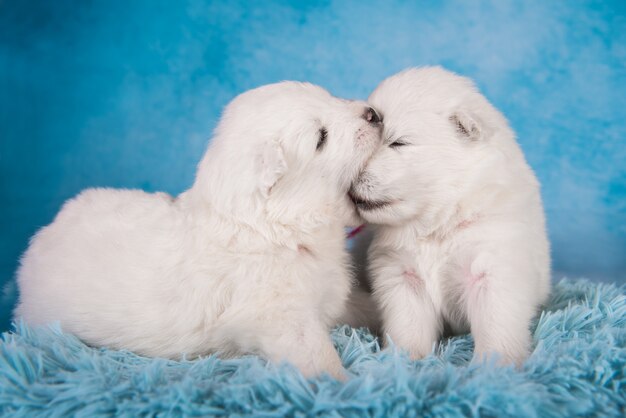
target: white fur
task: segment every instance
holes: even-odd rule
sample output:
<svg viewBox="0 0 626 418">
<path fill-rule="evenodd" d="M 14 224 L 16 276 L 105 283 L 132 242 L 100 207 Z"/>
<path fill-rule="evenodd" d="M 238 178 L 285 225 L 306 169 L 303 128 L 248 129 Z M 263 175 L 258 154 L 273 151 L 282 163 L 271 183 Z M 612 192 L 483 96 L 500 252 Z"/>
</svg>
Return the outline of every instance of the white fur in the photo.
<svg viewBox="0 0 626 418">
<path fill-rule="evenodd" d="M 203 160 L 193 187 L 176 198 L 163 193 L 151 194 L 136 190 L 88 189 L 65 204 L 53 223 L 36 234 L 23 258 L 18 274 L 20 300 L 15 314 L 33 325 L 59 321 L 63 329 L 93 345 L 128 349 L 144 355 L 176 358 L 186 355 L 258 353 L 274 361 L 292 361 L 306 376 L 325 372 L 341 377 L 343 369 L 327 330 L 342 313 L 350 286 L 349 260 L 345 250 L 344 227 L 352 221 L 354 207 L 347 197 L 348 187 L 382 140 L 380 124 L 368 123 L 363 117 L 367 104 L 336 99 L 321 88 L 308 84 L 285 82 L 254 89 L 239 96 L 226 109 Z M 328 130 L 327 142 L 321 150 L 315 150 L 322 126 Z"/>
<path fill-rule="evenodd" d="M 548 295 L 550 284 L 549 249 L 538 182 L 523 155 L 506 120 L 477 90 L 471 81 L 437 67 L 407 70 L 384 80 L 368 100 L 382 112 L 387 146 L 399 140 L 407 145 L 386 148 L 375 154 L 350 193 L 358 203 L 360 215 L 373 225 L 374 237 L 368 253 L 369 269 L 377 302 L 382 312 L 384 330 L 395 344 L 408 350 L 414 359 L 427 355 L 448 325 L 453 332 L 464 332 L 471 329 L 475 342 L 475 358 L 497 353 L 502 363 L 520 363 L 528 355 L 531 341 L 530 322 Z"/>
</svg>

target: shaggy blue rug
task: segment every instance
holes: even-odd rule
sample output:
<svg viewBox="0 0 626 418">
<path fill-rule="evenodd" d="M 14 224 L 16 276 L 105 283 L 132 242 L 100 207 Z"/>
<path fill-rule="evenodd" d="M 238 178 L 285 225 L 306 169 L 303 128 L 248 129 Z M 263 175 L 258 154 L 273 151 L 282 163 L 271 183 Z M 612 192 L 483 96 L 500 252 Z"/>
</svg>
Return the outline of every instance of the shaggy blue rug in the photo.
<svg viewBox="0 0 626 418">
<path fill-rule="evenodd" d="M 91 348 L 54 328 L 34 329 L 18 324 L 14 332 L 3 334 L 0 346 L 0 412 L 5 416 L 68 416 L 91 417 L 118 415 L 123 416 L 334 416 L 446 416 L 523 417 L 624 416 L 626 409 L 626 289 L 607 284 L 565 280 L 555 285 L 551 301 L 535 325 L 534 337 L 536 348 L 521 370 L 470 363 L 473 342 L 469 336 L 455 337 L 444 342 L 437 351 L 423 361 L 412 362 L 394 348 L 380 350 L 377 340 L 367 331 L 341 327 L 333 331 L 334 341 L 352 377 L 343 384 L 327 377 L 306 381 L 289 365 L 273 366 L 255 357 L 227 360 L 210 357 L 194 361 L 173 361 L 143 358 L 128 352 Z"/>
</svg>

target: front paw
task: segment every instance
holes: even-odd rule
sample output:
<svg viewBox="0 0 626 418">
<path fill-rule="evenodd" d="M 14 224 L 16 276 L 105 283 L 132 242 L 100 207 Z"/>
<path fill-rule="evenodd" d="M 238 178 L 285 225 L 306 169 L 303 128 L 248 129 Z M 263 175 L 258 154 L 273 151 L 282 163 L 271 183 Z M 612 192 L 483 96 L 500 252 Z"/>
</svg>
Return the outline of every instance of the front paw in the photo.
<svg viewBox="0 0 626 418">
<path fill-rule="evenodd" d="M 326 358 L 320 353 L 314 353 L 312 359 L 296 358 L 292 359 L 293 364 L 297 367 L 305 378 L 316 378 L 323 375 L 327 375 L 339 381 L 347 381 L 347 373 L 340 361 L 338 356 L 335 358 Z"/>
<path fill-rule="evenodd" d="M 409 350 L 408 350 L 410 358 L 410 359 L 415 361 L 417 360 L 421 360 L 428 356 L 432 351 L 432 349 L 424 350 L 426 349 L 420 348 L 413 348 Z"/>
<path fill-rule="evenodd" d="M 421 360 L 423 359 L 433 352 L 438 340 L 437 335 L 435 332 L 428 333 L 428 335 L 424 333 L 410 332 L 407 329 L 402 332 L 387 333 L 388 343 L 406 352 L 411 360 Z"/>
<path fill-rule="evenodd" d="M 323 370 L 321 374 L 326 374 L 335 379 L 341 382 L 344 382 L 348 380 L 347 370 L 342 367 L 333 367 L 326 370 Z"/>
<path fill-rule="evenodd" d="M 475 362 L 489 362 L 494 361 L 499 366 L 514 366 L 519 369 L 530 354 L 525 344 L 509 344 L 505 347 L 492 348 L 484 347 L 478 347 L 475 349 L 472 361 Z"/>
</svg>

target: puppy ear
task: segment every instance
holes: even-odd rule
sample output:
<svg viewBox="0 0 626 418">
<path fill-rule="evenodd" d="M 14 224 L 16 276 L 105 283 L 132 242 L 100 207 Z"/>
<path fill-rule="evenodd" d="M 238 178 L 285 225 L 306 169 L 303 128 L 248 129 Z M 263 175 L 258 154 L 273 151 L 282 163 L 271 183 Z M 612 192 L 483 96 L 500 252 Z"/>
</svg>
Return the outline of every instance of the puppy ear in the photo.
<svg viewBox="0 0 626 418">
<path fill-rule="evenodd" d="M 462 138 L 473 142 L 481 140 L 483 137 L 483 131 L 480 123 L 474 116 L 462 110 L 457 110 L 448 118 L 453 125 L 458 135 Z"/>
<path fill-rule="evenodd" d="M 266 198 L 269 196 L 272 188 L 287 170 L 287 165 L 282 148 L 276 141 L 271 141 L 263 145 L 259 158 L 260 173 L 259 180 L 259 187 L 262 195 Z"/>
</svg>

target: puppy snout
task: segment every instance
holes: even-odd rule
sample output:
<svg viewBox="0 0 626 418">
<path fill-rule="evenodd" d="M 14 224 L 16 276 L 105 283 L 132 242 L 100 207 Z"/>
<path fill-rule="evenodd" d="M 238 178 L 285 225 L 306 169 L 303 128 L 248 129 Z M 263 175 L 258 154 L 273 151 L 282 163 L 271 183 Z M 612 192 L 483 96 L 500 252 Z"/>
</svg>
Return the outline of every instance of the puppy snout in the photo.
<svg viewBox="0 0 626 418">
<path fill-rule="evenodd" d="M 376 112 L 376 110 L 371 107 L 367 107 L 363 116 L 364 119 L 368 122 L 372 124 L 379 124 L 383 121 L 382 120 L 381 116 Z"/>
</svg>

